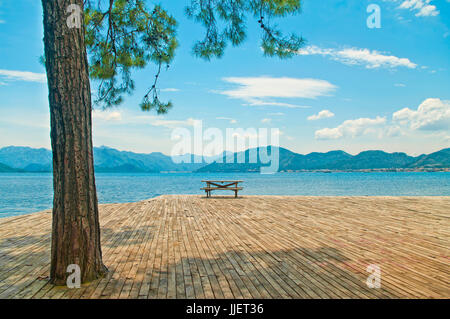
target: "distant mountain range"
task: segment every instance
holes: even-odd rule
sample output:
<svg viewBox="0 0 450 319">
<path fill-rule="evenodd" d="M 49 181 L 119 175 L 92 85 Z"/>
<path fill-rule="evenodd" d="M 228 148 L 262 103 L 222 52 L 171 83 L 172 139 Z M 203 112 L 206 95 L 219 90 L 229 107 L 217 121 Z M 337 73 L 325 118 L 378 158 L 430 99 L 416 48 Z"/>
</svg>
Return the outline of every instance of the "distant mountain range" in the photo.
<svg viewBox="0 0 450 319">
<path fill-rule="evenodd" d="M 353 156 L 343 151 L 332 151 L 325 153 L 319 153 L 315 152 L 306 155 L 298 154 L 283 148 L 279 148 L 279 171 L 371 171 L 376 170 L 383 171 L 412 170 L 410 171 L 429 170 L 450 170 L 450 147 L 428 155 L 421 155 L 416 157 L 410 156 L 404 153 L 387 153 L 383 151 L 365 151 Z M 249 158 L 250 150 L 245 150 L 247 151 L 223 157 L 221 163 L 216 162 L 202 167 L 197 172 L 243 172 L 260 171 L 260 166 L 269 166 L 262 164 L 258 155 L 257 163 L 249 164 Z M 239 164 L 236 159 L 240 158 L 245 158 L 245 163 Z M 234 162 L 231 164 L 225 163 L 230 156 L 232 157 L 228 162 Z M 258 149 L 254 149 L 258 154 Z"/>
<path fill-rule="evenodd" d="M 298 154 L 284 148 L 279 148 L 279 171 L 339 171 L 370 170 L 450 170 L 450 148 L 444 149 L 434 153 L 415 157 L 402 153 L 387 153 L 383 151 L 365 151 L 353 156 L 343 151 L 332 151 L 325 153 L 311 153 L 306 155 Z M 259 172 L 261 166 L 266 166 L 258 159 L 257 163 L 248 163 L 250 150 L 234 154 L 230 153 L 208 159 L 199 163 L 174 163 L 171 157 L 158 152 L 142 154 L 118 150 L 103 146 L 94 148 L 94 163 L 96 172 L 200 172 Z M 38 149 L 27 147 L 8 146 L 0 149 L 0 172 L 52 172 L 52 154 L 50 150 L 42 148 Z M 201 158 L 200 157 L 187 154 L 183 156 L 192 160 Z M 236 163 L 240 155 L 245 159 L 245 163 Z M 229 157 L 234 158 L 233 164 L 226 163 Z M 222 164 L 218 159 L 222 158 Z"/>
<path fill-rule="evenodd" d="M 183 172 L 190 172 L 195 171 L 201 167 L 206 165 L 206 162 L 194 163 L 194 155 L 184 155 L 191 158 L 192 163 L 174 163 L 171 157 L 158 152 L 147 154 L 142 154 L 117 150 L 109 147 L 101 146 L 103 147 L 94 147 L 94 164 L 96 172 L 164 172 L 168 171 Z M 0 149 L 0 172 L 52 172 L 52 151 L 43 148 L 37 149 L 26 147 L 9 146 Z M 195 158 L 197 161 L 200 159 L 197 155 Z"/>
</svg>

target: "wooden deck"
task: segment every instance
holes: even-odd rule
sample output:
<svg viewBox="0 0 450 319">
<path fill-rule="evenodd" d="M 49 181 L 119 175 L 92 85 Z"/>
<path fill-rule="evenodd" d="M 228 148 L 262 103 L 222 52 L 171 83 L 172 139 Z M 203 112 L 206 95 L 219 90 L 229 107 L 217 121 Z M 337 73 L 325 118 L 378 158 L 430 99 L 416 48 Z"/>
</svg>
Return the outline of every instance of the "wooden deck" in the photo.
<svg viewBox="0 0 450 319">
<path fill-rule="evenodd" d="M 190 196 L 164 196 L 135 203 L 100 205 L 104 262 L 110 271 L 106 277 L 76 289 L 52 286 L 48 283 L 51 216 L 49 212 L 0 219 L 0 298 L 413 298 L 450 298 L 450 197 L 310 197 L 246 196 L 242 198 Z M 370 263 L 381 267 L 381 289 L 367 288 L 366 281 L 369 274 L 365 269 Z"/>
</svg>

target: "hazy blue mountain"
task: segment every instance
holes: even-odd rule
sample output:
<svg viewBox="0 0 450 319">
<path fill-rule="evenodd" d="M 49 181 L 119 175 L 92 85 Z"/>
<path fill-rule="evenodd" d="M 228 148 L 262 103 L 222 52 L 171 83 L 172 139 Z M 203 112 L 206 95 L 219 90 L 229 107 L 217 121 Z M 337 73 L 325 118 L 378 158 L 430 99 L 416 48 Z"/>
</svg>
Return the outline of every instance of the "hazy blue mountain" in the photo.
<svg viewBox="0 0 450 319">
<path fill-rule="evenodd" d="M 120 151 L 109 147 L 101 146 L 103 147 L 94 147 L 94 165 L 97 172 L 150 172 L 173 171 L 194 171 L 208 163 L 194 163 L 194 156 L 185 154 L 184 159 L 190 159 L 193 163 L 174 163 L 171 157 L 158 152 L 147 154 L 142 154 L 124 151 Z M 50 172 L 52 169 L 52 152 L 46 148 L 36 149 L 28 147 L 9 146 L 0 149 L 0 162 L 11 168 L 17 168 L 29 172 Z M 200 159 L 197 155 L 195 159 Z"/>
<path fill-rule="evenodd" d="M 346 160 L 352 156 L 344 151 L 333 151 L 326 153 L 311 153 L 307 155 L 298 154 L 284 148 L 279 147 L 279 171 L 303 170 L 329 169 L 329 167 L 334 167 L 337 162 Z M 226 161 L 226 157 L 223 157 L 222 162 L 216 162 L 198 169 L 198 172 L 259 172 L 261 166 L 270 166 L 267 163 L 263 164 L 257 155 L 257 163 L 250 163 L 249 158 L 250 151 L 253 151 L 259 154 L 259 148 L 228 155 L 227 158 L 232 160 L 228 162 L 233 162 L 233 158 L 235 163 L 227 163 Z M 245 158 L 245 163 L 238 163 L 236 158 Z M 269 155 L 272 148 L 273 147 L 269 147 Z"/>
<path fill-rule="evenodd" d="M 7 165 L 11 167 L 24 169 L 28 166 L 32 164 L 41 165 L 51 165 L 52 159 L 52 153 L 50 150 L 43 148 L 36 149 L 28 147 L 12 146 L 0 148 L 0 162 Z"/>
<path fill-rule="evenodd" d="M 0 163 L 0 172 L 23 172 L 23 170 L 15 168 L 13 168 L 7 165 Z"/>
<path fill-rule="evenodd" d="M 428 155 L 423 155 L 418 158 L 415 162 L 410 165 L 410 167 L 415 167 L 438 168 L 449 168 L 450 166 L 450 148 L 447 148 Z"/>
<path fill-rule="evenodd" d="M 285 171 L 290 170 L 306 170 L 329 169 L 336 169 L 338 163 L 343 162 L 351 158 L 351 155 L 343 151 L 331 151 L 326 153 L 320 153 L 316 152 L 304 155 L 293 153 L 292 157 L 288 163 L 283 163 L 283 161 L 280 161 L 280 169 Z"/>
<path fill-rule="evenodd" d="M 33 163 L 26 166 L 25 166 L 23 170 L 27 172 L 51 172 L 52 170 L 52 163 L 40 164 Z"/>
<path fill-rule="evenodd" d="M 390 169 L 425 168 L 450 168 L 450 149 L 446 149 L 427 155 L 421 155 L 417 157 L 410 156 L 404 153 L 390 153 L 374 150 L 362 152 L 356 155 L 352 155 L 342 151 L 332 151 L 324 153 L 318 153 L 316 152 L 305 155 L 295 153 L 283 148 L 279 148 L 280 158 L 279 167 L 279 171 L 339 170 Z M 221 162 L 215 162 L 199 169 L 198 172 L 258 172 L 263 165 L 259 159 L 256 163 L 249 163 L 248 157 L 249 149 L 247 151 L 230 155 L 230 158 L 235 158 L 239 155 L 245 154 L 245 163 L 225 163 L 225 156 Z"/>
<path fill-rule="evenodd" d="M 143 154 L 124 151 L 119 151 L 115 149 L 103 146 L 94 148 L 94 164 L 97 172 L 150 172 L 173 171 L 194 171 L 203 166 L 207 163 L 174 163 L 171 157 L 158 152 L 154 152 L 149 154 Z M 195 161 L 191 155 L 191 162 Z"/>
<path fill-rule="evenodd" d="M 221 161 L 216 161 L 197 170 L 197 172 L 259 172 L 261 166 L 270 166 L 265 161 L 261 161 L 259 154 L 259 148 L 254 148 L 252 149 L 247 149 L 246 151 L 235 153 L 227 153 L 222 156 Z M 277 148 L 279 152 L 280 167 L 289 165 L 297 154 L 290 151 L 284 148 Z M 250 163 L 249 157 L 254 155 L 252 154 L 256 154 L 256 163 Z M 268 147 L 268 155 L 270 159 L 270 154 L 272 147 Z"/>
<path fill-rule="evenodd" d="M 194 163 L 194 159 L 201 160 L 201 156 L 188 155 L 174 157 L 178 160 L 190 160 L 192 163 L 174 163 L 171 157 L 158 152 L 143 154 L 117 150 L 109 147 L 94 147 L 94 163 L 96 172 L 165 172 L 169 171 L 186 172 L 259 172 L 261 166 L 268 166 L 268 164 L 263 164 L 259 157 L 259 149 L 252 149 L 237 153 L 224 152 L 221 156 L 210 157 L 199 163 Z M 315 152 L 306 155 L 298 154 L 284 148 L 277 148 L 279 152 L 279 171 L 326 170 L 394 169 L 419 168 L 450 168 L 450 148 L 444 149 L 434 153 L 415 157 L 402 153 L 389 153 L 374 150 L 361 152 L 355 156 L 339 150 L 322 153 Z M 29 172 L 50 172 L 52 168 L 52 151 L 43 148 L 39 149 L 24 147 L 9 146 L 0 149 L 0 172 L 24 171 Z M 254 151 L 257 155 L 257 163 L 249 163 L 249 157 Z M 243 160 L 243 163 L 238 163 L 238 159 Z M 269 146 L 269 155 L 272 148 Z"/>
<path fill-rule="evenodd" d="M 403 168 L 407 167 L 415 161 L 416 161 L 416 157 L 409 156 L 404 153 L 387 153 L 383 151 L 364 151 L 354 156 L 350 156 L 346 159 L 335 163 L 334 167 L 329 169 L 369 169 L 392 168 Z"/>
</svg>

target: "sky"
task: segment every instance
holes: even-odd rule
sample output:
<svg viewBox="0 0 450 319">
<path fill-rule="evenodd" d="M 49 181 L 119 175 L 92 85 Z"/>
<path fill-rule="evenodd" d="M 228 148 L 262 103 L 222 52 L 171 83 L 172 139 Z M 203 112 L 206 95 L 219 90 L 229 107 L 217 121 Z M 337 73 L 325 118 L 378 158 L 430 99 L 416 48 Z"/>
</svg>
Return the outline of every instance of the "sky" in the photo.
<svg viewBox="0 0 450 319">
<path fill-rule="evenodd" d="M 416 155 L 433 152 L 450 146 L 450 0 L 326 0 L 302 0 L 302 14 L 276 21 L 283 31 L 297 33 L 308 41 L 290 60 L 264 57 L 260 45 L 261 32 L 255 19 L 249 17 L 246 42 L 238 47 L 228 47 L 223 57 L 208 62 L 192 56 L 192 44 L 203 37 L 204 29 L 183 15 L 187 0 L 158 1 L 179 21 L 178 36 L 180 44 L 169 70 L 162 72 L 159 82 L 161 100 L 171 100 L 175 107 L 167 114 L 162 116 L 140 110 L 139 103 L 153 80 L 156 69 L 153 64 L 133 74 L 137 90 L 118 107 L 107 110 L 96 109 L 93 113 L 93 138 L 95 146 L 107 146 L 123 150 L 145 153 L 158 152 L 169 154 L 177 142 L 170 138 L 175 127 L 191 128 L 200 119 L 204 128 L 217 128 L 225 132 L 226 128 L 276 128 L 280 130 L 280 146 L 302 154 L 340 149 L 352 154 L 374 149 Z M 45 69 L 38 61 L 44 50 L 41 0 L 0 0 L 0 147 L 12 145 L 50 148 L 50 130 Z M 369 28 L 367 20 L 374 13 L 367 7 L 375 3 L 380 9 L 380 28 Z"/>
</svg>

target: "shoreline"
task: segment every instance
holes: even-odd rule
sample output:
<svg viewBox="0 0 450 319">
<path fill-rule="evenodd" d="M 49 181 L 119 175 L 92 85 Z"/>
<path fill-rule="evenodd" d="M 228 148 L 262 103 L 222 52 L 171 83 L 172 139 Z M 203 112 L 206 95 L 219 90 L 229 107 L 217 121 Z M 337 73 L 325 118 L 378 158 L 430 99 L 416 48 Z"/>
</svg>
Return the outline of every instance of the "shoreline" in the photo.
<svg viewBox="0 0 450 319">
<path fill-rule="evenodd" d="M 238 200 L 248 198 L 256 198 L 256 197 L 264 199 L 279 198 L 289 198 L 296 199 L 294 198 L 313 199 L 350 199 L 354 200 L 361 199 L 371 199 L 369 198 L 378 199 L 437 199 L 450 200 L 450 195 L 407 195 L 403 196 L 391 195 L 369 195 L 365 196 L 357 195 L 331 195 L 333 196 L 325 195 L 250 195 L 240 195 L 235 199 Z M 99 207 L 105 205 L 119 205 L 134 204 L 156 200 L 163 197 L 171 197 L 184 196 L 197 197 L 207 199 L 205 195 L 201 194 L 164 194 L 136 201 L 111 202 L 98 203 Z M 52 213 L 52 208 L 8 216 L 2 217 L 0 212 L 0 220 L 7 218 L 12 218 L 42 213 Z M 234 196 L 230 195 L 212 195 L 211 199 L 234 199 Z"/>
<path fill-rule="evenodd" d="M 405 173 L 421 173 L 446 172 L 450 172 L 450 168 L 416 168 L 412 169 L 400 168 L 376 168 L 374 169 L 359 169 L 337 170 L 324 169 L 304 170 L 284 170 L 276 172 L 275 174 L 292 173 Z M 137 174 L 135 175 L 144 174 L 191 174 L 195 175 L 208 174 L 237 174 L 241 173 L 245 174 L 247 173 L 256 174 L 261 172 L 259 171 L 207 171 L 203 172 L 191 171 L 160 171 L 156 172 L 146 171 L 103 171 L 101 170 L 96 172 L 96 174 Z M 54 171 L 29 171 L 21 170 L 19 171 L 14 171 L 0 172 L 0 174 L 52 174 Z"/>
</svg>

